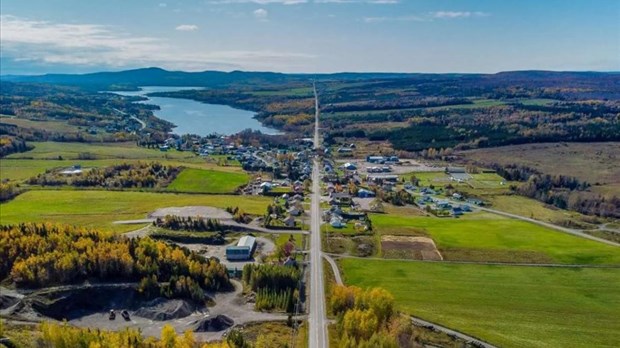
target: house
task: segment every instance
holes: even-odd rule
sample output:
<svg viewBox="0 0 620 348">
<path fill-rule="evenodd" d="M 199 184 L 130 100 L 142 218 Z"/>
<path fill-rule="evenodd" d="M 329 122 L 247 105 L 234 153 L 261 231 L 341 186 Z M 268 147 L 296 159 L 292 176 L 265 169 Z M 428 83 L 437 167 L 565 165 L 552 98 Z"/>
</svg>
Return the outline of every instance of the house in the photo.
<svg viewBox="0 0 620 348">
<path fill-rule="evenodd" d="M 479 206 L 483 206 L 484 204 L 484 202 L 482 200 L 473 198 L 469 198 L 471 199 L 467 199 L 467 202 L 471 204 Z"/>
<path fill-rule="evenodd" d="M 436 201 L 435 204 L 436 208 L 441 210 L 445 210 L 452 209 L 452 205 L 449 202 L 445 201 Z"/>
<path fill-rule="evenodd" d="M 375 197 L 375 193 L 372 191 L 365 189 L 361 188 L 363 189 L 359 189 L 357 194 L 359 198 L 368 198 Z"/>
<path fill-rule="evenodd" d="M 296 223 L 296 222 L 295 218 L 291 215 L 288 216 L 288 217 L 281 221 L 286 225 L 284 226 L 291 227 L 295 227 Z"/>
<path fill-rule="evenodd" d="M 388 175 L 383 174 L 385 175 L 368 175 L 368 181 L 379 182 L 386 182 L 384 181 L 391 182 L 397 182 L 399 178 L 398 175 L 392 175 L 386 174 Z"/>
<path fill-rule="evenodd" d="M 466 171 L 464 167 L 446 167 L 445 171 L 449 174 L 456 173 L 466 173 Z"/>
<path fill-rule="evenodd" d="M 458 200 L 462 200 L 463 198 L 461 194 L 457 193 L 453 193 L 452 195 L 453 199 Z"/>
<path fill-rule="evenodd" d="M 451 215 L 456 217 L 457 216 L 463 215 L 463 209 L 462 211 L 461 207 L 453 207 L 451 210 Z"/>
<path fill-rule="evenodd" d="M 336 204 L 341 205 L 350 205 L 352 200 L 351 196 L 347 193 L 343 193 L 333 192 L 330 197 Z"/>
<path fill-rule="evenodd" d="M 302 210 L 296 207 L 290 207 L 287 212 L 291 215 L 293 216 L 297 216 L 301 215 L 302 211 Z"/>
<path fill-rule="evenodd" d="M 333 216 L 330 222 L 330 225 L 335 228 L 342 228 L 346 226 L 346 224 L 337 216 Z"/>
<path fill-rule="evenodd" d="M 230 246 L 226 248 L 226 258 L 229 260 L 249 260 L 254 252 L 256 247 L 256 241 L 255 237 L 247 235 L 241 238 L 238 243 L 234 246 Z"/>
<path fill-rule="evenodd" d="M 370 163 L 376 163 L 381 164 L 385 163 L 386 159 L 385 157 L 381 156 L 367 156 L 366 161 Z"/>
</svg>

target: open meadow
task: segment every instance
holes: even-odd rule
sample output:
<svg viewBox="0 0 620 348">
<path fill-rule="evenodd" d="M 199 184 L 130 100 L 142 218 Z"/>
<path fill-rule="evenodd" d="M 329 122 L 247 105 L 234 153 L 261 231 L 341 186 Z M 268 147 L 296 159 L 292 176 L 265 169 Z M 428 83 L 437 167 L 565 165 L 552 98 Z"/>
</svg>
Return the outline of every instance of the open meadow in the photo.
<svg viewBox="0 0 620 348">
<path fill-rule="evenodd" d="M 371 214 L 374 230 L 384 235 L 411 236 L 425 236 L 432 237 L 445 260 L 475 261 L 516 262 L 580 264 L 620 264 L 620 249 L 618 248 L 567 234 L 528 222 L 508 218 L 489 213 L 471 213 L 463 216 L 458 219 L 416 216 Z"/>
<path fill-rule="evenodd" d="M 416 316 L 444 325 L 480 338 L 502 347 L 617 347 L 620 340 L 620 321 L 616 320 L 620 309 L 620 269 L 531 267 L 464 264 L 450 264 L 385 260 L 344 259 L 339 262 L 344 272 L 346 284 L 364 287 L 382 286 L 394 295 L 399 309 Z"/>
<path fill-rule="evenodd" d="M 237 206 L 249 214 L 263 214 L 271 200 L 267 198 L 254 196 L 183 194 L 140 192 L 129 191 L 67 190 L 34 190 L 22 194 L 7 203 L 0 204 L 0 221 L 4 224 L 15 224 L 23 222 L 50 222 L 86 226 L 114 232 L 125 232 L 137 229 L 136 225 L 129 225 L 113 224 L 114 221 L 124 220 L 143 219 L 150 213 L 159 208 L 203 205 L 223 208 Z"/>
</svg>

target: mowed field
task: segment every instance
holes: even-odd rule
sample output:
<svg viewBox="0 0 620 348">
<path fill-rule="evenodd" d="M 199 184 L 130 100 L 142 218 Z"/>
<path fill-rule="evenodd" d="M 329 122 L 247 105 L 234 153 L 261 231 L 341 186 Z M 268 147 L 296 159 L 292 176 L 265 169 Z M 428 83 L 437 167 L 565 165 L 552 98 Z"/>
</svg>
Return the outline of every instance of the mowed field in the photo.
<svg viewBox="0 0 620 348">
<path fill-rule="evenodd" d="M 620 312 L 620 269 L 530 267 L 416 262 L 384 260 L 344 259 L 339 262 L 344 272 L 346 284 L 364 287 L 384 287 L 393 294 L 400 310 L 486 340 L 501 347 L 617 347 L 620 343 L 620 322 L 617 317 Z"/>
<path fill-rule="evenodd" d="M 114 221 L 122 220 L 143 219 L 150 213 L 158 208 L 203 205 L 224 208 L 231 206 L 237 206 L 250 214 L 263 214 L 271 200 L 267 198 L 256 196 L 215 195 L 158 193 L 127 191 L 66 190 L 34 190 L 22 194 L 7 203 L 0 204 L 0 224 L 14 224 L 24 222 L 51 222 L 85 226 L 116 232 L 124 232 L 136 229 L 136 225 L 125 225 L 113 224 Z"/>
<path fill-rule="evenodd" d="M 166 190 L 178 192 L 209 193 L 234 193 L 237 188 L 248 183 L 249 179 L 249 175 L 242 173 L 233 173 L 211 170 L 206 170 L 189 168 L 183 170 L 172 183 L 168 186 Z"/>
<path fill-rule="evenodd" d="M 462 261 L 474 261 L 575 264 L 620 264 L 620 248 L 615 247 L 567 234 L 534 224 L 489 213 L 468 213 L 458 219 L 419 216 L 371 214 L 374 230 L 384 235 L 417 236 L 427 236 L 433 239 L 445 260 Z"/>
<path fill-rule="evenodd" d="M 620 142 L 609 142 L 605 143 L 558 143 L 518 145 L 466 151 L 459 153 L 465 158 L 488 163 L 493 162 L 504 164 L 515 163 L 535 168 L 546 174 L 557 175 L 567 175 L 574 176 L 593 185 L 592 190 L 599 193 L 620 195 Z"/>
</svg>

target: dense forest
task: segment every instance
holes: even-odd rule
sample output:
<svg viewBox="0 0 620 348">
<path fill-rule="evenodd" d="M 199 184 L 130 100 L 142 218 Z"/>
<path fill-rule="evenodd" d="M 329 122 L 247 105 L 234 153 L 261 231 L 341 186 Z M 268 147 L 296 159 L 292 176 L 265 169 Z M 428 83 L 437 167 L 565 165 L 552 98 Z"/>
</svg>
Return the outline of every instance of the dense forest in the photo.
<svg viewBox="0 0 620 348">
<path fill-rule="evenodd" d="M 291 266 L 286 266 L 263 264 L 265 265 L 246 264 L 243 269 L 243 281 L 250 289 L 256 293 L 256 300 L 255 307 L 259 310 L 284 310 L 288 312 L 293 312 L 295 303 L 299 298 L 299 290 L 302 273 L 298 268 Z"/>
<path fill-rule="evenodd" d="M 0 158 L 1 158 L 13 153 L 25 152 L 33 149 L 33 146 L 29 145 L 21 138 L 12 136 L 4 135 L 0 132 Z"/>
<path fill-rule="evenodd" d="M 31 185 L 52 186 L 58 186 L 69 185 L 77 187 L 98 187 L 110 189 L 145 188 L 159 188 L 167 186 L 178 174 L 181 170 L 180 168 L 166 165 L 156 162 L 147 163 L 143 162 L 136 163 L 123 163 L 103 168 L 97 168 L 85 169 L 79 173 L 73 173 L 69 174 L 57 171 L 48 170 L 44 173 L 28 179 L 27 183 Z"/>
<path fill-rule="evenodd" d="M 201 289 L 213 291 L 228 289 L 230 285 L 226 269 L 218 260 L 213 258 L 207 259 L 185 249 L 148 238 L 131 239 L 82 228 L 61 225 L 28 223 L 15 226 L 0 226 L 0 279 L 7 278 L 20 287 L 45 287 L 50 285 L 75 283 L 89 279 L 105 282 L 138 282 L 142 280 L 141 289 L 149 289 L 153 282 L 174 283 L 167 288 L 171 295 L 175 295 L 175 289 L 171 289 L 176 283 L 183 282 L 179 287 L 178 293 L 182 294 L 195 284 Z"/>
<path fill-rule="evenodd" d="M 199 344 L 192 331 L 188 330 L 179 335 L 171 325 L 166 325 L 162 328 L 159 339 L 152 337 L 144 337 L 140 331 L 132 328 L 128 328 L 118 331 L 110 331 L 94 329 L 73 327 L 65 323 L 59 323 L 43 322 L 34 330 L 29 335 L 32 347 L 49 348 L 96 348 L 115 347 L 138 348 L 235 348 L 224 342 L 219 342 Z M 0 331 L 0 337 L 2 337 L 2 331 Z M 0 330 L 2 325 L 0 320 Z"/>
</svg>

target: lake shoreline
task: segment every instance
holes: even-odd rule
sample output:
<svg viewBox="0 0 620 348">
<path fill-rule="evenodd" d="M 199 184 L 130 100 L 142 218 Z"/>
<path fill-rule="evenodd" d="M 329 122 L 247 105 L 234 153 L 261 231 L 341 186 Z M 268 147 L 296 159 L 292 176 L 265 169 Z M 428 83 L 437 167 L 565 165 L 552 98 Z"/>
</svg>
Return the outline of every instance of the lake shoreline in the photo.
<svg viewBox="0 0 620 348">
<path fill-rule="evenodd" d="M 146 86 L 145 86 L 140 86 L 138 91 L 104 91 L 104 93 L 110 93 L 125 96 L 135 96 L 147 98 L 136 102 L 157 106 L 159 110 L 153 110 L 153 116 L 171 123 L 175 125 L 170 133 L 181 135 L 188 134 L 196 134 L 200 136 L 206 136 L 214 134 L 227 135 L 235 134 L 247 129 L 260 131 L 265 134 L 272 135 L 283 134 L 280 130 L 264 126 L 256 116 L 257 112 L 237 108 L 224 104 L 213 104 L 185 98 L 161 97 L 155 94 L 162 92 L 172 92 L 188 90 L 196 90 L 205 89 L 201 87 Z"/>
</svg>

